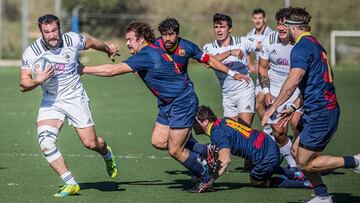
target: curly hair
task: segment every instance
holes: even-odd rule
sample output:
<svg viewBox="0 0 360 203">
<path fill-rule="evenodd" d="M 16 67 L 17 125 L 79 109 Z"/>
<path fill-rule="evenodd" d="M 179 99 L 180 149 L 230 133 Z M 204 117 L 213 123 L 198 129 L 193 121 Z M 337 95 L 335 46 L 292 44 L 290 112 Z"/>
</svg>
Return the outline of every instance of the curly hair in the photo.
<svg viewBox="0 0 360 203">
<path fill-rule="evenodd" d="M 158 26 L 158 30 L 160 33 L 161 34 L 167 32 L 171 30 L 175 32 L 178 36 L 179 35 L 180 29 L 180 25 L 178 21 L 174 18 L 168 17 L 166 19 L 161 22 Z"/>
<path fill-rule="evenodd" d="M 147 42 L 152 43 L 155 41 L 155 37 L 154 32 L 150 25 L 148 23 L 137 21 L 133 21 L 128 25 L 126 29 L 126 33 L 133 31 L 135 34 L 136 38 L 138 38 L 143 37 Z"/>
<path fill-rule="evenodd" d="M 289 7 L 285 19 L 288 20 L 302 22 L 303 24 L 304 25 L 299 25 L 299 29 L 307 31 L 310 31 L 311 29 L 309 25 L 308 25 L 310 22 L 312 17 L 311 16 L 305 9 L 306 8 L 294 7 Z"/>
<path fill-rule="evenodd" d="M 198 111 L 196 117 L 197 119 L 201 121 L 208 120 L 211 122 L 213 122 L 217 120 L 217 118 L 213 111 L 210 109 L 212 108 L 202 105 L 200 107 L 199 105 Z"/>
<path fill-rule="evenodd" d="M 279 21 L 285 19 L 287 14 L 288 14 L 289 10 L 289 7 L 285 8 L 281 8 L 276 12 L 275 17 L 276 21 Z"/>
</svg>

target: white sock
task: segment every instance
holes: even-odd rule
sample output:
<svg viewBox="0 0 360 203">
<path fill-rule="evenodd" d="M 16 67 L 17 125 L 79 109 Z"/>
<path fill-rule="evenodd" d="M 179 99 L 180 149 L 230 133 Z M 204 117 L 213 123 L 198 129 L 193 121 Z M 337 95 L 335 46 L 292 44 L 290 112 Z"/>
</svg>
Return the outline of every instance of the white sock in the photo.
<svg viewBox="0 0 360 203">
<path fill-rule="evenodd" d="M 74 178 L 74 177 L 70 171 L 68 171 L 66 172 L 61 175 L 61 179 L 68 185 L 77 185 L 77 183 Z"/>
<path fill-rule="evenodd" d="M 286 145 L 284 145 L 281 149 L 280 147 L 280 152 L 281 154 L 285 159 L 290 167 L 297 167 L 296 161 L 294 159 L 291 154 L 290 150 L 291 150 L 292 143 L 290 139 L 288 139 L 288 141 Z"/>
<path fill-rule="evenodd" d="M 106 154 L 101 156 L 104 158 L 102 159 L 107 160 L 111 160 L 112 158 L 110 151 L 108 150 Z"/>
</svg>

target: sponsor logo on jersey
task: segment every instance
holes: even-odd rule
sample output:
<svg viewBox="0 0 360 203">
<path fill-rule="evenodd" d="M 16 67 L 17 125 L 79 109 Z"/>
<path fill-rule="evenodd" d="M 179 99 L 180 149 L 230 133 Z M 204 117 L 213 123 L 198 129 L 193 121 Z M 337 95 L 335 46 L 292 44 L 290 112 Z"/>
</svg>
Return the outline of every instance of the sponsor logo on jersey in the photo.
<svg viewBox="0 0 360 203">
<path fill-rule="evenodd" d="M 185 49 L 181 49 L 178 51 L 179 55 L 180 56 L 185 56 L 186 52 Z"/>
<path fill-rule="evenodd" d="M 289 63 L 287 59 L 283 58 L 278 58 L 276 61 L 277 64 L 282 65 L 289 65 Z"/>
</svg>

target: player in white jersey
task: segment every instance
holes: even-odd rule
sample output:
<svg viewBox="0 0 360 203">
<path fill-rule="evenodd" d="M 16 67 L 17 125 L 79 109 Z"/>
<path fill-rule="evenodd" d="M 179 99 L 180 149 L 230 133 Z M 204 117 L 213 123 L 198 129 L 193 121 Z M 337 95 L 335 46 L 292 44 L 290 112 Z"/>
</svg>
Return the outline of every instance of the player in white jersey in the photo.
<svg viewBox="0 0 360 203">
<path fill-rule="evenodd" d="M 267 35 L 263 41 L 263 45 L 259 54 L 260 57 L 259 62 L 259 79 L 264 95 L 264 101 L 266 106 L 269 107 L 278 95 L 290 71 L 290 54 L 293 46 L 290 42 L 289 36 L 287 33 L 287 29 L 284 23 L 284 19 L 287 9 L 286 7 L 278 10 L 275 16 L 277 23 L 277 30 Z M 278 107 L 277 111 L 268 121 L 272 128 L 275 139 L 279 146 L 281 153 L 291 168 L 296 168 L 297 166 L 295 161 L 290 152 L 292 144 L 291 140 L 287 136 L 288 126 L 277 126 L 276 123 L 277 123 L 281 113 L 287 108 L 293 108 L 295 107 L 293 103 L 299 94 L 299 89 L 296 89 L 293 95 L 282 105 Z M 297 112 L 297 118 L 299 118 L 302 112 Z"/>
<path fill-rule="evenodd" d="M 67 118 L 70 125 L 74 127 L 84 146 L 101 154 L 106 162 L 107 171 L 110 177 L 115 178 L 118 170 L 110 149 L 103 138 L 96 136 L 92 115 L 89 106 L 89 99 L 80 80 L 80 76 L 78 72 L 78 51 L 90 48 L 107 53 L 112 59 L 118 52 L 117 46 L 112 45 L 108 46 L 103 42 L 93 38 L 72 32 L 61 33 L 60 28 L 60 22 L 57 16 L 48 14 L 38 18 L 38 25 L 42 36 L 25 49 L 23 54 L 22 61 L 20 84 L 20 90 L 23 92 L 29 91 L 40 85 L 42 86 L 43 94 L 37 120 L 37 127 L 39 143 L 41 149 L 48 163 L 62 179 L 66 183 L 59 192 L 53 195 L 57 197 L 64 197 L 78 192 L 81 189 L 68 169 L 63 158 L 56 145 L 58 134 L 63 125 L 65 117 Z M 32 78 L 31 68 L 34 66 L 34 62 L 40 58 L 44 58 L 51 62 L 51 68 L 43 71 L 37 70 L 37 78 Z"/>
<path fill-rule="evenodd" d="M 266 14 L 264 10 L 260 8 L 257 8 L 253 10 L 252 15 L 252 21 L 254 25 L 254 28 L 250 30 L 246 36 L 250 39 L 255 40 L 261 44 L 266 35 L 273 31 L 270 27 L 267 26 L 266 21 Z M 256 110 L 260 119 L 261 120 L 265 111 L 264 98 L 261 87 L 259 81 L 257 77 L 255 89 L 256 101 Z M 258 69 L 258 67 L 259 51 L 255 52 L 255 62 L 253 66 L 249 54 L 247 59 L 249 68 L 253 73 L 257 73 Z M 272 133 L 271 126 L 269 125 L 265 125 L 263 129 L 267 134 L 271 134 Z"/>
<path fill-rule="evenodd" d="M 205 52 L 213 55 L 230 69 L 245 75 L 249 76 L 249 70 L 247 66 L 246 55 L 249 52 L 254 52 L 258 47 L 256 42 L 252 41 L 245 37 L 231 36 L 232 26 L 232 21 L 229 16 L 217 13 L 213 17 L 214 32 L 217 39 L 207 44 L 204 47 Z M 239 117 L 251 126 L 253 120 L 255 109 L 255 91 L 254 84 L 250 77 L 246 80 L 238 81 L 234 80 L 230 77 L 218 71 L 214 71 L 219 81 L 222 89 L 223 101 L 222 101 L 224 117 L 229 117 L 235 120 Z"/>
</svg>

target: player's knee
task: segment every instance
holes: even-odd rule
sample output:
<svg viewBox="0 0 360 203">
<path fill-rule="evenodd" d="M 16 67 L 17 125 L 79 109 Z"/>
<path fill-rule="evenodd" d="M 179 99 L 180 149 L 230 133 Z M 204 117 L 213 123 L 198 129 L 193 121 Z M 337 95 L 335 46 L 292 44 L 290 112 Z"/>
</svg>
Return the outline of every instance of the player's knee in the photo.
<svg viewBox="0 0 360 203">
<path fill-rule="evenodd" d="M 312 161 L 308 162 L 304 160 L 297 160 L 297 164 L 299 169 L 303 171 L 309 172 L 313 172 L 313 168 L 312 167 L 311 162 Z"/>
<path fill-rule="evenodd" d="M 181 152 L 182 152 L 181 148 L 177 147 L 170 147 L 169 150 L 169 155 L 175 158 L 177 158 L 181 156 Z"/>
<path fill-rule="evenodd" d="M 164 150 L 167 149 L 167 142 L 161 141 L 157 140 L 159 139 L 153 138 L 151 140 L 151 144 L 154 145 L 152 146 L 158 149 Z"/>
<path fill-rule="evenodd" d="M 45 157 L 49 164 L 50 163 L 52 162 L 61 156 L 61 154 L 57 148 L 56 143 L 59 130 L 58 129 L 51 126 L 45 125 L 38 127 L 38 135 L 39 143 L 41 150 L 42 150 Z"/>
<path fill-rule="evenodd" d="M 95 139 L 93 140 L 89 140 L 83 141 L 83 145 L 88 149 L 93 150 L 97 149 L 98 144 L 96 140 Z"/>
</svg>

